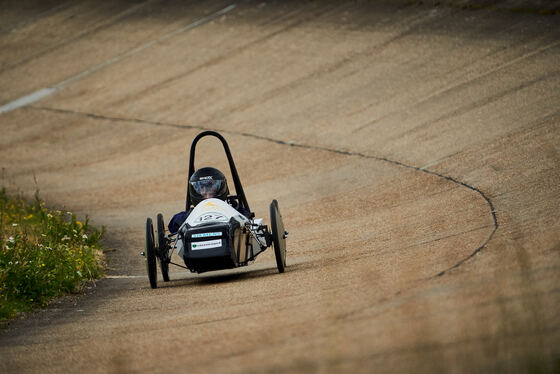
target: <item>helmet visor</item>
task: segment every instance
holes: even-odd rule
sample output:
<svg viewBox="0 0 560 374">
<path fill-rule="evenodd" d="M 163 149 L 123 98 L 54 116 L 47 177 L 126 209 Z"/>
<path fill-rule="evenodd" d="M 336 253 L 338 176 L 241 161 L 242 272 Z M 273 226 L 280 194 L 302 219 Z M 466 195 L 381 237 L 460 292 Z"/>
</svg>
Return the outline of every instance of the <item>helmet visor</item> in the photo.
<svg viewBox="0 0 560 374">
<path fill-rule="evenodd" d="M 218 196 L 223 184 L 223 180 L 215 180 L 207 179 L 205 180 L 201 180 L 190 183 L 195 192 L 200 196 L 204 198 L 210 198 Z"/>
</svg>

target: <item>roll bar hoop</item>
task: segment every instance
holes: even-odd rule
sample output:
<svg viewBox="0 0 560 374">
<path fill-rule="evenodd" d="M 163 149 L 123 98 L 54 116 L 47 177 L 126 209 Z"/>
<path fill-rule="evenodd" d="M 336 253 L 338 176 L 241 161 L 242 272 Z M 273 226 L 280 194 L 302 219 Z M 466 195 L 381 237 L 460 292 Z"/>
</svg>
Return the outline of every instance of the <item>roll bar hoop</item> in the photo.
<svg viewBox="0 0 560 374">
<path fill-rule="evenodd" d="M 214 131 L 204 131 L 197 135 L 191 144 L 190 153 L 189 170 L 187 182 L 195 172 L 195 168 L 194 164 L 196 145 L 200 139 L 206 136 L 214 136 L 220 140 L 224 148 L 229 164 L 232 176 L 234 182 L 235 190 L 241 204 L 247 211 L 251 212 L 247 201 L 230 151 L 228 144 L 221 134 Z M 188 187 L 187 185 L 186 204 L 186 211 L 189 210 L 192 203 L 188 191 Z"/>
</svg>

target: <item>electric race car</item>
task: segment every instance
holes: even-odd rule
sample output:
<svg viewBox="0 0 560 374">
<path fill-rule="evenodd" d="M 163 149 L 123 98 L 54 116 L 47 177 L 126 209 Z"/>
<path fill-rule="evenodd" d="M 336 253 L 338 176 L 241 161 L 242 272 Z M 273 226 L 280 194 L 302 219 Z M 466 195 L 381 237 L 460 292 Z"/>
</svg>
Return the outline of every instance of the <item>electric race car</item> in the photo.
<svg viewBox="0 0 560 374">
<path fill-rule="evenodd" d="M 147 217 L 145 250 L 142 254 L 146 260 L 148 276 L 151 288 L 157 288 L 157 265 L 158 261 L 164 282 L 169 281 L 169 264 L 185 268 L 194 273 L 236 268 L 248 265 L 262 252 L 272 246 L 274 250 L 278 271 L 283 274 L 286 264 L 286 240 L 288 233 L 284 228 L 277 201 L 273 200 L 270 205 L 270 227 L 263 224 L 263 219 L 254 217 L 246 198 L 227 142 L 219 133 L 212 131 L 204 131 L 195 137 L 190 150 L 189 173 L 189 183 L 186 200 L 186 211 L 175 215 L 169 224 L 166 232 L 162 213 L 157 214 L 156 225 L 157 230 L 155 236 L 152 219 Z M 205 136 L 214 136 L 221 141 L 229 163 L 236 194 L 230 195 L 226 180 L 222 173 L 213 168 L 201 168 L 195 172 L 195 152 L 198 141 Z M 175 251 L 184 262 L 185 266 L 171 261 L 172 255 Z"/>
</svg>

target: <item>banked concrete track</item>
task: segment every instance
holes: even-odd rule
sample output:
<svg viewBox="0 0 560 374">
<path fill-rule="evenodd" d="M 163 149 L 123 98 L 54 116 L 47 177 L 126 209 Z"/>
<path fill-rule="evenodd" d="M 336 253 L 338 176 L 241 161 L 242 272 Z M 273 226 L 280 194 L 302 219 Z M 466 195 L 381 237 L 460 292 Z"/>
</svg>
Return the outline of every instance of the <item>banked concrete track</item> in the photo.
<svg viewBox="0 0 560 374">
<path fill-rule="evenodd" d="M 452 1 L 437 5 L 402 2 L 277 1 L 273 2 L 151 1 L 132 2 L 56 1 L 8 2 L 0 16 L 0 132 L 0 161 L 5 186 L 33 194 L 35 174 L 42 195 L 51 205 L 90 215 L 95 224 L 107 226 L 108 278 L 99 281 L 85 294 L 56 301 L 50 308 L 11 323 L 0 334 L 1 372 L 440 372 L 553 371 L 559 369 L 560 243 L 559 217 L 560 29 L 553 2 L 541 8 L 514 1 L 493 4 Z M 144 219 L 161 211 L 168 218 L 184 206 L 187 146 L 201 129 L 215 129 L 227 136 L 252 208 L 266 218 L 269 201 L 277 198 L 290 234 L 287 273 L 277 275 L 272 252 L 262 255 L 252 266 L 235 271 L 194 275 L 178 270 L 157 290 L 149 289 L 142 257 Z M 227 167 L 216 141 L 201 142 L 200 165 Z"/>
</svg>

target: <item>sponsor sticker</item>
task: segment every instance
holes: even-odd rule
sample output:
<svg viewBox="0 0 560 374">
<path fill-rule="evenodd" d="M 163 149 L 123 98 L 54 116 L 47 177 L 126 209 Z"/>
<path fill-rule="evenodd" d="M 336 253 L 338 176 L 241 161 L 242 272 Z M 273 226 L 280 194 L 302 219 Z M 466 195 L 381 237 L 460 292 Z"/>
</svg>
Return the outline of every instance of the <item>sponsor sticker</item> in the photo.
<svg viewBox="0 0 560 374">
<path fill-rule="evenodd" d="M 218 239 L 216 240 L 212 240 L 208 241 L 198 242 L 191 243 L 191 249 L 194 250 L 200 250 L 214 248 L 221 247 L 222 245 L 222 239 Z"/>
<path fill-rule="evenodd" d="M 191 238 L 198 238 L 213 237 L 220 236 L 223 234 L 220 232 L 208 232 L 206 233 L 202 233 L 192 234 Z"/>
</svg>

